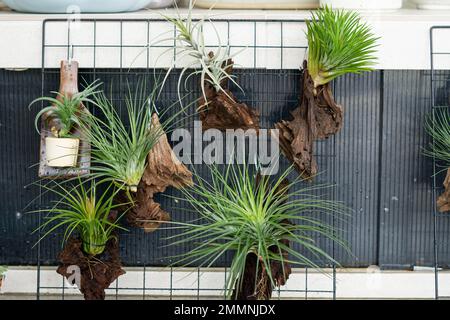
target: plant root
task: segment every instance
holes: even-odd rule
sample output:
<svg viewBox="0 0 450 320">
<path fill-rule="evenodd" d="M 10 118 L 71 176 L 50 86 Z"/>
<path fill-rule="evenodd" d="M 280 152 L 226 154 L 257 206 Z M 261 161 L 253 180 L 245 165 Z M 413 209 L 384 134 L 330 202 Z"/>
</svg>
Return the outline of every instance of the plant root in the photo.
<svg viewBox="0 0 450 320">
<path fill-rule="evenodd" d="M 316 175 L 318 171 L 318 167 L 314 155 L 314 142 L 318 140 L 324 140 L 335 134 L 341 130 L 343 123 L 343 108 L 335 102 L 329 83 L 315 88 L 314 83 L 308 71 L 306 61 L 304 63 L 302 90 L 303 93 L 300 106 L 291 113 L 293 119 L 289 121 L 282 121 L 276 124 L 275 128 L 279 130 L 279 142 L 281 150 L 303 178 L 310 179 Z"/>
<path fill-rule="evenodd" d="M 245 269 L 242 280 L 241 288 L 236 288 L 232 298 L 238 300 L 270 300 L 274 289 L 273 285 L 265 267 L 263 266 L 263 262 L 257 258 L 257 256 L 253 253 L 249 253 L 246 258 Z M 285 285 L 292 271 L 290 265 L 286 262 L 282 263 L 279 261 L 270 261 L 272 275 L 276 288 Z M 268 249 L 277 255 L 279 253 L 277 248 L 272 247 Z M 289 245 L 289 240 L 281 240 L 285 245 Z M 288 259 L 287 253 L 283 251 L 284 260 Z"/>
<path fill-rule="evenodd" d="M 71 237 L 58 257 L 60 263 L 58 267 L 57 272 L 69 280 L 73 280 L 77 278 L 72 266 L 77 266 L 80 271 L 80 285 L 79 289 L 84 296 L 85 300 L 105 300 L 105 291 L 117 278 L 125 273 L 122 267 L 119 251 L 118 240 L 114 238 L 108 241 L 105 247 L 105 251 L 101 255 L 95 256 L 88 256 L 82 249 L 82 240 Z"/>
</svg>

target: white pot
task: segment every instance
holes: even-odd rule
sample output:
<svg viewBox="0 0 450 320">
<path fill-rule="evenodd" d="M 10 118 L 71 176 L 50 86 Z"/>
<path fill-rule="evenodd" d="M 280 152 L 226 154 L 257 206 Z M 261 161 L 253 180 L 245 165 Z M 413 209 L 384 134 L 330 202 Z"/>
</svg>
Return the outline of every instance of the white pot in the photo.
<svg viewBox="0 0 450 320">
<path fill-rule="evenodd" d="M 401 9 L 403 0 L 320 0 L 320 4 L 323 6 L 328 5 L 335 9 L 346 9 L 367 10 L 390 10 Z"/>
<path fill-rule="evenodd" d="M 419 9 L 428 9 L 437 10 L 446 9 L 450 9 L 450 0 L 413 0 L 412 2 L 416 4 Z"/>
<path fill-rule="evenodd" d="M 46 151 L 46 164 L 51 167 L 74 167 L 77 165 L 77 161 L 79 148 L 80 139 L 72 138 L 65 138 L 45 137 Z"/>
<path fill-rule="evenodd" d="M 220 9 L 311 9 L 318 8 L 319 4 L 319 0 L 197 0 L 195 4 L 197 7 L 206 8 L 210 8 L 212 7 Z"/>
</svg>

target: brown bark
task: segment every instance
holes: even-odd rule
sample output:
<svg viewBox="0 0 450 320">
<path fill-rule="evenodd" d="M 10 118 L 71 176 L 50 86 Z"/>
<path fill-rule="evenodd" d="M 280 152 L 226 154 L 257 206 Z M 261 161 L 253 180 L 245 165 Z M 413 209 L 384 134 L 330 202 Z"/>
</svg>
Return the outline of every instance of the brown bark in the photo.
<svg viewBox="0 0 450 320">
<path fill-rule="evenodd" d="M 246 258 L 244 274 L 243 273 L 241 287 L 235 289 L 232 298 L 239 300 L 269 300 L 271 299 L 274 286 L 277 287 L 285 285 L 292 271 L 289 263 L 271 260 L 270 263 L 271 274 L 274 282 L 273 284 L 262 261 L 253 253 L 249 253 Z M 287 193 L 289 181 L 286 179 L 278 186 L 277 193 Z M 274 246 L 268 249 L 275 254 L 280 254 L 278 247 Z M 258 185 L 262 179 L 266 179 L 269 177 L 262 177 L 258 174 L 256 181 Z M 286 251 L 282 251 L 283 259 L 285 262 L 288 258 L 288 254 Z M 289 241 L 283 238 L 280 242 L 286 246 L 290 245 Z M 284 224 L 291 224 L 291 222 L 287 220 L 280 222 Z"/>
<path fill-rule="evenodd" d="M 241 288 L 236 288 L 237 292 L 234 293 L 233 298 L 240 300 L 270 300 L 274 289 L 272 282 L 261 260 L 258 263 L 256 254 L 251 253 L 247 255 Z M 277 287 L 285 285 L 291 273 L 291 268 L 288 263 L 284 263 L 284 270 L 282 264 L 278 261 L 270 261 L 272 277 Z M 277 254 L 278 254 L 277 248 L 269 248 L 269 250 Z M 281 240 L 285 245 L 289 245 L 289 240 Z M 283 252 L 284 259 L 287 259 L 287 253 Z"/>
<path fill-rule="evenodd" d="M 275 128 L 279 130 L 279 141 L 281 150 L 285 155 L 294 165 L 297 171 L 306 179 L 310 179 L 317 174 L 318 170 L 317 163 L 314 157 L 314 142 L 318 140 L 322 140 L 326 139 L 340 131 L 343 123 L 343 112 L 342 107 L 335 102 L 329 83 L 315 88 L 314 83 L 309 73 L 305 61 L 304 66 L 301 105 L 292 112 L 293 119 L 289 121 L 282 121 L 276 124 Z"/>
<path fill-rule="evenodd" d="M 202 127 L 204 131 L 214 128 L 223 131 L 227 129 L 241 129 L 245 130 L 252 129 L 259 131 L 259 113 L 255 110 L 244 103 L 240 103 L 229 89 L 229 79 L 224 79 L 220 85 L 225 91 L 217 91 L 212 84 L 208 81 L 202 84 L 204 88 L 205 95 L 200 98 L 199 103 L 199 115 L 202 122 Z M 227 63 L 228 67 L 227 71 L 228 75 L 232 76 L 233 66 L 233 61 L 230 59 Z"/>
<path fill-rule="evenodd" d="M 69 269 L 68 273 L 68 268 L 72 266 L 79 266 L 80 274 L 80 286 L 79 290 L 83 293 L 85 300 L 105 300 L 105 291 L 117 278 L 126 273 L 121 267 L 121 261 L 119 251 L 118 241 L 115 239 L 110 239 L 106 245 L 105 250 L 101 255 L 95 256 L 88 256 L 82 249 L 82 241 L 71 237 L 58 257 L 60 263 L 57 272 L 66 278 L 73 277 L 73 270 Z"/>
<path fill-rule="evenodd" d="M 168 213 L 161 208 L 159 204 L 154 201 L 154 195 L 165 191 L 168 187 L 181 188 L 193 185 L 192 174 L 184 164 L 178 160 L 168 142 L 167 135 L 163 132 L 158 142 L 153 148 L 148 156 L 148 164 L 133 200 L 136 204 L 127 212 L 127 221 L 133 226 L 142 228 L 147 232 L 153 232 L 165 221 L 169 221 L 170 217 Z M 152 117 L 152 128 L 161 128 L 158 116 L 155 113 Z"/>
<path fill-rule="evenodd" d="M 443 184 L 445 189 L 444 193 L 439 197 L 437 201 L 437 205 L 439 212 L 443 213 L 446 212 L 450 212 L 450 167 L 447 172 L 447 174 Z"/>
</svg>

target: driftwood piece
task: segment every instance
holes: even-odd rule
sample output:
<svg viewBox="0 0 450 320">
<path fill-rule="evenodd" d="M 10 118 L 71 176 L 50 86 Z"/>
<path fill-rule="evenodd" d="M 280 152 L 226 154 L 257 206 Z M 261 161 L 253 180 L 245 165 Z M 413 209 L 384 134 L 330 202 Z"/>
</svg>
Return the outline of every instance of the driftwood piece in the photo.
<svg viewBox="0 0 450 320">
<path fill-rule="evenodd" d="M 241 300 L 269 300 L 271 299 L 274 288 L 266 269 L 263 265 L 262 260 L 258 261 L 258 257 L 253 253 L 249 253 L 246 258 L 244 273 L 242 277 L 242 284 L 240 288 L 235 288 L 232 299 Z M 283 286 L 285 285 L 292 271 L 289 263 L 286 262 L 288 258 L 288 253 L 284 250 L 282 253 L 284 261 L 284 265 L 279 261 L 271 260 L 270 263 L 272 276 L 276 287 Z M 288 187 L 289 183 L 286 178 L 278 187 L 277 192 L 288 192 Z M 278 247 L 275 246 L 267 249 L 275 254 L 279 254 Z M 282 239 L 281 242 L 288 247 L 290 243 L 288 239 Z M 292 224 L 287 220 L 280 222 L 286 225 Z M 257 183 L 259 183 L 262 176 L 258 175 Z"/>
<path fill-rule="evenodd" d="M 80 139 L 79 154 L 76 168 L 57 168 L 47 166 L 45 137 L 53 136 L 51 131 L 57 131 L 60 125 L 58 119 L 47 115 L 43 115 L 41 123 L 40 148 L 40 157 L 39 170 L 38 174 L 40 178 L 57 179 L 65 179 L 88 174 L 91 165 L 90 150 L 90 144 L 76 125 L 71 132 L 72 136 Z M 63 95 L 70 97 L 74 94 L 78 93 L 78 62 L 74 61 L 61 61 L 60 76 L 60 87 L 58 92 Z M 83 112 L 86 110 L 85 106 L 80 105 L 80 111 Z M 61 99 L 61 95 L 57 97 L 57 100 Z"/>
<path fill-rule="evenodd" d="M 168 142 L 167 135 L 163 133 L 158 142 L 153 148 L 148 156 L 148 164 L 141 181 L 138 187 L 138 191 L 135 196 L 135 205 L 131 208 L 127 214 L 127 221 L 132 225 L 143 229 L 147 232 L 155 231 L 159 227 L 162 222 L 171 220 L 169 214 L 160 207 L 160 204 L 155 202 L 153 198 L 155 194 L 163 192 L 169 187 L 181 188 L 193 185 L 192 174 L 184 164 L 177 158 Z M 158 116 L 153 113 L 152 120 L 152 128 L 161 128 Z"/>
<path fill-rule="evenodd" d="M 78 279 L 74 274 L 74 266 L 78 267 L 80 272 L 80 285 L 79 290 L 83 293 L 85 300 L 105 300 L 105 291 L 117 278 L 125 273 L 122 267 L 119 251 L 118 241 L 115 239 L 110 239 L 106 245 L 105 250 L 101 255 L 95 256 L 88 256 L 82 249 L 82 241 L 71 237 L 58 257 L 60 263 L 57 272 L 70 280 Z"/>
<path fill-rule="evenodd" d="M 437 205 L 439 212 L 443 213 L 446 212 L 450 212 L 450 167 L 447 172 L 447 174 L 443 184 L 445 189 L 444 193 L 439 197 L 437 201 Z"/>
<path fill-rule="evenodd" d="M 212 128 L 224 131 L 227 129 L 242 129 L 244 130 L 253 129 L 258 132 L 260 127 L 259 122 L 259 113 L 254 109 L 248 106 L 244 103 L 240 103 L 229 89 L 229 79 L 223 79 L 221 85 L 224 91 L 217 91 L 214 87 L 208 80 L 203 83 L 204 91 L 205 95 L 199 99 L 199 115 L 202 122 L 202 129 L 205 131 Z M 228 67 L 226 71 L 231 77 L 233 69 L 233 62 L 230 58 L 227 62 Z M 211 52 L 209 56 L 213 56 Z"/>
<path fill-rule="evenodd" d="M 252 253 L 249 253 L 246 258 L 242 287 L 238 291 L 237 295 L 232 296 L 237 300 L 269 300 L 271 299 L 274 288 L 266 270 L 263 265 L 262 260 L 258 263 L 256 255 Z M 276 287 L 283 286 L 285 285 L 292 271 L 290 266 L 288 263 L 284 263 L 284 271 L 283 266 L 279 261 L 270 261 L 272 276 L 275 282 Z M 278 254 L 278 249 L 273 247 L 268 249 L 275 254 Z M 284 260 L 288 259 L 288 253 L 283 252 Z M 289 240 L 281 240 L 285 245 L 289 245 Z"/>
<path fill-rule="evenodd" d="M 309 179 L 316 175 L 318 170 L 314 155 L 314 141 L 326 139 L 340 131 L 343 123 L 343 112 L 342 107 L 335 102 L 329 83 L 316 88 L 307 68 L 306 62 L 304 62 L 301 105 L 291 113 L 293 119 L 289 121 L 282 121 L 276 124 L 275 128 L 279 130 L 279 142 L 281 150 L 289 160 L 293 163 L 296 169 L 304 178 Z"/>
</svg>

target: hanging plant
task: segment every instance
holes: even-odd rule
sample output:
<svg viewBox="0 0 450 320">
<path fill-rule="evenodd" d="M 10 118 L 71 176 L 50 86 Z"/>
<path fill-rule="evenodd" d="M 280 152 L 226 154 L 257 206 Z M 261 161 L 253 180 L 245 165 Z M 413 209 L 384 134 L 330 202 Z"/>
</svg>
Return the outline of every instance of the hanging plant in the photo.
<svg viewBox="0 0 450 320">
<path fill-rule="evenodd" d="M 443 107 L 437 109 L 430 115 L 426 118 L 425 126 L 426 130 L 433 140 L 428 150 L 424 153 L 438 161 L 441 161 L 445 168 L 448 168 L 446 177 L 444 181 L 445 192 L 437 199 L 437 207 L 440 212 L 450 212 L 450 109 Z"/>
<path fill-rule="evenodd" d="M 361 22 L 360 16 L 354 12 L 339 10 L 332 10 L 329 6 L 312 13 L 311 21 L 307 21 L 308 57 L 303 66 L 302 96 L 300 106 L 292 112 L 293 120 L 278 122 L 275 126 L 279 131 L 280 146 L 283 152 L 303 177 L 308 179 L 316 175 L 318 170 L 316 161 L 314 157 L 314 141 L 326 139 L 340 131 L 343 123 L 343 108 L 335 102 L 332 92 L 330 82 L 338 77 L 350 73 L 358 74 L 367 71 L 371 71 L 375 61 L 375 50 L 377 38 L 373 34 L 369 26 Z"/>
<path fill-rule="evenodd" d="M 186 110 L 182 108 L 168 117 L 161 123 L 156 115 L 156 92 L 160 86 L 155 86 L 149 96 L 145 92 L 146 86 L 144 82 L 140 82 L 137 86 L 136 91 L 132 94 L 130 88 L 125 100 L 127 113 L 124 119 L 117 112 L 118 108 L 114 104 L 103 92 L 95 94 L 93 99 L 99 111 L 95 115 L 90 113 L 80 120 L 82 130 L 92 147 L 92 155 L 91 178 L 103 181 L 111 181 L 122 191 L 117 198 L 117 203 L 131 201 L 132 209 L 125 205 L 121 207 L 128 212 L 127 219 L 132 226 L 141 227 L 148 231 L 153 231 L 155 227 L 148 227 L 153 223 L 144 221 L 164 221 L 169 219 L 168 215 L 153 199 L 154 193 L 164 191 L 167 186 L 179 187 L 190 183 L 190 172 L 180 162 L 175 166 L 170 166 L 169 160 L 166 155 L 159 154 L 153 160 L 150 155 L 155 153 L 171 151 L 169 144 L 164 142 L 165 132 L 178 121 L 177 117 Z M 148 163 L 152 161 L 165 161 L 166 168 L 152 173 L 152 181 L 161 181 L 156 189 L 147 183 L 141 181 L 145 171 L 162 164 Z M 178 178 L 184 182 L 178 184 L 172 183 L 168 176 L 174 176 L 181 172 L 186 176 Z M 161 117 L 166 115 L 178 104 L 174 103 L 163 110 Z M 163 144 L 165 148 L 159 147 Z"/>
<path fill-rule="evenodd" d="M 130 209 L 127 215 L 127 219 L 130 225 L 144 229 L 145 232 L 152 232 L 159 228 L 160 224 L 171 220 L 169 213 L 162 209 L 159 203 L 154 200 L 154 194 L 163 192 L 169 187 L 180 189 L 193 184 L 192 178 L 192 174 L 184 164 L 180 161 L 177 158 L 168 142 L 167 136 L 164 132 L 159 139 L 158 143 L 154 146 L 148 155 L 148 164 L 145 170 L 137 192 L 133 200 L 133 205 Z M 152 126 L 155 128 L 161 127 L 159 117 L 155 114 L 152 115 Z M 122 201 L 126 201 L 126 197 L 123 197 Z"/>
<path fill-rule="evenodd" d="M 40 231 L 44 234 L 39 238 L 39 242 L 49 235 L 60 229 L 64 229 L 63 243 L 64 247 L 58 258 L 60 263 L 57 272 L 69 279 L 73 274 L 72 266 L 78 266 L 80 274 L 80 281 L 78 285 L 86 300 L 105 299 L 105 289 L 121 275 L 125 273 L 121 266 L 118 243 L 117 230 L 125 230 L 118 223 L 122 216 L 118 216 L 115 209 L 119 206 L 112 203 L 118 191 L 110 184 L 102 194 L 98 196 L 98 186 L 93 182 L 88 190 L 80 180 L 79 186 L 72 188 L 67 188 L 58 183 L 54 187 L 44 186 L 48 190 L 60 197 L 52 208 L 33 211 L 46 215 L 45 220 L 34 232 Z"/>
<path fill-rule="evenodd" d="M 279 178 L 272 181 L 266 176 L 252 175 L 247 167 L 241 168 L 229 164 L 222 173 L 215 165 L 210 168 L 212 182 L 207 182 L 198 176 L 195 186 L 183 190 L 183 197 L 174 199 L 188 203 L 199 216 L 194 222 L 174 223 L 177 229 L 182 229 L 181 233 L 168 238 L 172 245 L 192 245 L 193 249 L 178 258 L 177 264 L 199 263 L 203 266 L 209 267 L 229 250 L 234 253 L 226 285 L 229 298 L 248 300 L 263 300 L 270 299 L 274 288 L 285 284 L 291 272 L 291 265 L 306 267 L 319 268 L 318 263 L 307 257 L 310 255 L 324 262 L 335 262 L 333 258 L 315 243 L 314 237 L 318 236 L 329 239 L 345 247 L 345 243 L 336 235 L 336 230 L 319 219 L 318 214 L 341 214 L 346 210 L 340 203 L 321 199 L 307 194 L 315 188 L 305 188 L 288 193 L 302 182 L 298 179 L 290 184 L 286 178 L 292 170 L 287 170 Z M 294 251 L 293 244 L 302 248 L 302 252 Z"/>
<path fill-rule="evenodd" d="M 259 115 L 257 111 L 243 103 L 238 101 L 230 90 L 230 82 L 242 90 L 232 73 L 234 65 L 233 58 L 229 47 L 222 45 L 219 35 L 215 29 L 218 42 L 218 49 L 214 53 L 208 49 L 205 42 L 204 31 L 205 19 L 194 22 L 192 18 L 192 11 L 194 3 L 190 1 L 188 14 L 185 20 L 179 14 L 177 18 L 165 17 L 167 21 L 173 24 L 177 30 L 177 34 L 175 38 L 177 54 L 174 58 L 174 63 L 167 73 L 165 81 L 170 73 L 175 67 L 178 61 L 182 61 L 188 58 L 190 62 L 183 66 L 178 82 L 178 92 L 181 102 L 181 87 L 191 76 L 199 75 L 202 94 L 199 100 L 199 114 L 203 130 L 214 128 L 224 131 L 228 129 L 252 129 L 259 130 Z M 191 68 L 199 67 L 193 71 L 184 80 L 184 76 Z"/>
<path fill-rule="evenodd" d="M 44 145 L 43 150 L 45 157 L 44 161 L 46 166 L 59 168 L 68 167 L 76 167 L 79 153 L 80 141 L 80 135 L 78 131 L 80 113 L 85 111 L 84 103 L 92 102 L 91 97 L 96 91 L 98 85 L 94 83 L 85 88 L 82 92 L 78 92 L 77 73 L 78 67 L 76 62 L 71 62 L 63 61 L 61 64 L 61 83 L 59 92 L 51 92 L 57 97 L 41 97 L 31 102 L 29 109 L 34 103 L 42 102 L 50 104 L 37 113 L 35 120 L 35 126 L 37 131 L 41 134 Z M 39 127 L 39 120 L 42 119 L 41 130 Z"/>
</svg>

